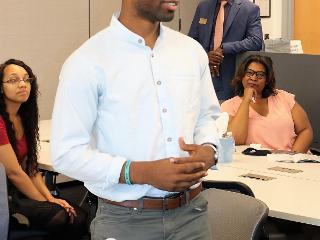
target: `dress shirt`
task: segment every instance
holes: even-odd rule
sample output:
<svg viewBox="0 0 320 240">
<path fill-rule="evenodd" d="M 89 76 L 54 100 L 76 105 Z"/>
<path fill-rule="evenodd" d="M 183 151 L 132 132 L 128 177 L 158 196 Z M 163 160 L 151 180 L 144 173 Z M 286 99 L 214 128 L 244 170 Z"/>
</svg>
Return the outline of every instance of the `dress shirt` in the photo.
<svg viewBox="0 0 320 240">
<path fill-rule="evenodd" d="M 212 85 L 207 56 L 200 44 L 188 37 L 161 25 L 159 36 L 153 49 L 147 46 L 143 38 L 127 29 L 114 14 L 110 26 L 89 39 L 67 59 L 62 68 L 53 114 L 52 145 L 52 157 L 55 169 L 59 172 L 84 182 L 86 187 L 95 195 L 114 201 L 134 200 L 144 196 L 161 197 L 169 193 L 158 189 L 150 185 L 130 185 L 118 183 L 122 167 L 126 160 L 139 161 L 149 161 L 172 157 L 188 156 L 188 154 L 179 148 L 178 138 L 183 137 L 187 143 L 201 144 L 208 142 L 218 145 L 219 141 L 215 120 L 220 114 L 220 107 Z"/>
</svg>

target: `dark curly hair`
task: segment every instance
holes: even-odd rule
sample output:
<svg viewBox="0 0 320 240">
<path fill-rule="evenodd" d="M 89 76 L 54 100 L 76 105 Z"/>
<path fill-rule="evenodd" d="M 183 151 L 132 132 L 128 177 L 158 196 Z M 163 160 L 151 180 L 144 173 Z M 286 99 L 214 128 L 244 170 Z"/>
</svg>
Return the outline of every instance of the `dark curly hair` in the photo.
<svg viewBox="0 0 320 240">
<path fill-rule="evenodd" d="M 31 68 L 22 61 L 14 59 L 10 59 L 0 65 L 0 78 L 1 82 L 0 87 L 0 93 L 3 93 L 3 83 L 4 71 L 7 66 L 13 64 L 21 67 L 25 69 L 28 73 L 29 77 L 34 79 L 31 84 L 30 96 L 26 102 L 22 103 L 18 111 L 21 118 L 24 130 L 24 134 L 26 138 L 27 146 L 28 150 L 27 154 L 26 167 L 26 173 L 30 176 L 36 174 L 38 171 L 38 165 L 37 161 L 38 155 L 39 133 L 39 129 L 38 125 L 39 117 L 37 101 L 38 95 L 38 88 L 37 79 L 33 72 Z M 0 115 L 4 120 L 9 140 L 12 147 L 18 159 L 17 145 L 16 142 L 15 133 L 12 122 L 10 121 L 8 112 L 6 112 L 6 105 L 4 99 L 4 94 L 0 94 Z"/>
<path fill-rule="evenodd" d="M 243 96 L 244 92 L 244 88 L 242 82 L 243 77 L 244 77 L 248 67 L 251 63 L 259 63 L 263 65 L 266 71 L 266 83 L 264 88 L 262 92 L 262 97 L 265 98 L 269 97 L 271 95 L 276 95 L 277 93 L 275 87 L 275 77 L 273 67 L 273 63 L 270 57 L 258 55 L 252 55 L 248 57 L 240 64 L 240 65 L 234 78 L 232 81 L 232 84 L 234 87 L 235 94 L 241 97 Z"/>
</svg>

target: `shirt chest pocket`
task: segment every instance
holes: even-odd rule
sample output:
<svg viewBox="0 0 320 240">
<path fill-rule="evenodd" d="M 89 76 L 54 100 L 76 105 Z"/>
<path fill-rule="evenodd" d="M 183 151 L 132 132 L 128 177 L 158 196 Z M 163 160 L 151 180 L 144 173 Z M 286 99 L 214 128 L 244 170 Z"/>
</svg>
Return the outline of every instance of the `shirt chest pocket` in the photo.
<svg viewBox="0 0 320 240">
<path fill-rule="evenodd" d="M 170 95 L 171 95 L 176 108 L 181 111 L 182 110 L 187 111 L 199 105 L 199 88 L 198 86 L 196 77 L 192 75 L 182 74 L 178 74 L 176 75 L 172 75 L 170 78 Z"/>
</svg>

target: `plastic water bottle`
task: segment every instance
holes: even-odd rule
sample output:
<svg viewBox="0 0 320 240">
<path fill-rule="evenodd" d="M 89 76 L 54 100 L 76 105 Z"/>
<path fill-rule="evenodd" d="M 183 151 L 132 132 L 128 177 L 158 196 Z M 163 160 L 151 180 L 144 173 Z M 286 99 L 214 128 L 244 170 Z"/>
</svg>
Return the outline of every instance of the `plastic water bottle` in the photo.
<svg viewBox="0 0 320 240">
<path fill-rule="evenodd" d="M 220 139 L 221 152 L 219 149 L 219 163 L 225 163 L 232 162 L 233 158 L 233 155 L 235 151 L 235 141 L 232 135 L 232 132 L 227 132 L 226 135 L 221 138 Z"/>
</svg>

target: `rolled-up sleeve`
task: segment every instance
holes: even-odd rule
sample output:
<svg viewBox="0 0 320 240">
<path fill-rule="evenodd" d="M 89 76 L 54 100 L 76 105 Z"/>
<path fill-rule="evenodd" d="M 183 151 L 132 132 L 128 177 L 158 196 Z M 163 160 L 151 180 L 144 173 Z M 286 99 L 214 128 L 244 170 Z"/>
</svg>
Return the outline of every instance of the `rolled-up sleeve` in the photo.
<svg viewBox="0 0 320 240">
<path fill-rule="evenodd" d="M 51 152 L 53 163 L 55 170 L 68 176 L 93 185 L 101 190 L 118 183 L 121 170 L 126 159 L 119 156 L 112 156 L 108 153 L 102 152 L 97 148 L 92 146 L 94 140 L 95 122 L 98 114 L 99 102 L 103 94 L 103 86 L 102 82 L 103 74 L 100 74 L 98 68 L 84 58 L 71 56 L 72 60 L 67 60 L 62 69 L 60 76 L 60 81 L 55 101 L 52 119 L 52 129 Z"/>
</svg>

